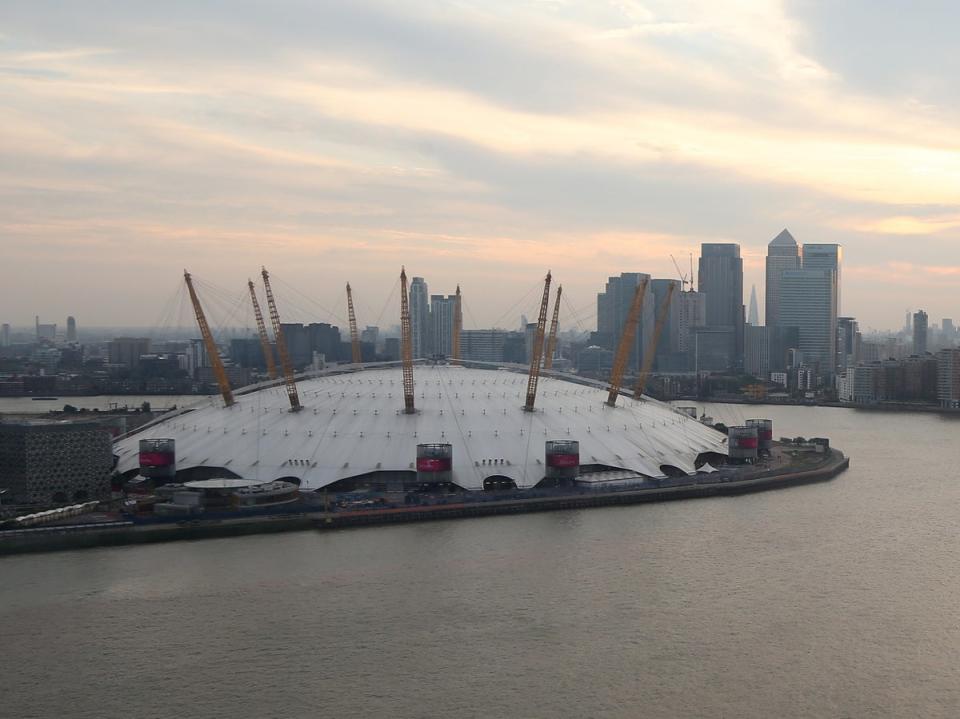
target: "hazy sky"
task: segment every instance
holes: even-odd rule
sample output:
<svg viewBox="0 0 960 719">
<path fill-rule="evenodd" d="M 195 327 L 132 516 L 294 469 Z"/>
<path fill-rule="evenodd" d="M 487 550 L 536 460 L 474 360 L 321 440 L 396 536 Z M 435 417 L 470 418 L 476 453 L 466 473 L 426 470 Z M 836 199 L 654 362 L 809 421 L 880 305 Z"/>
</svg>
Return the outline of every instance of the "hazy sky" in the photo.
<svg viewBox="0 0 960 719">
<path fill-rule="evenodd" d="M 905 308 L 924 307 L 933 318 L 960 315 L 960 55 L 955 49 L 960 10 L 953 0 L 750 1 L 746 0 L 461 0 L 456 2 L 276 0 L 64 2 L 6 0 L 0 4 L 0 319 L 23 325 L 37 313 L 52 322 L 74 313 L 81 324 L 151 324 L 177 287 L 183 269 L 238 294 L 260 265 L 343 317 L 343 281 L 350 280 L 360 301 L 360 324 L 396 322 L 389 296 L 402 263 L 438 294 L 462 284 L 468 308 L 465 325 L 514 324 L 520 312 L 535 313 L 534 286 L 549 267 L 587 319 L 607 275 L 627 270 L 674 277 L 671 252 L 684 266 L 701 241 L 739 241 L 746 261 L 745 301 L 754 282 L 763 301 L 763 255 L 767 242 L 786 226 L 800 242 L 840 242 L 845 248 L 843 311 L 874 327 L 900 326 Z"/>
</svg>

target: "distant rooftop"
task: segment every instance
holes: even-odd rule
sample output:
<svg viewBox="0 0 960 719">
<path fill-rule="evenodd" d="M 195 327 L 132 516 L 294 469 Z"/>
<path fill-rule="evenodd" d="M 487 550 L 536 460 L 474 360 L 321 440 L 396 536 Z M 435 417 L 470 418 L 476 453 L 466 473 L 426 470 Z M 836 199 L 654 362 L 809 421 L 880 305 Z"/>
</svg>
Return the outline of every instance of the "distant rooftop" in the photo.
<svg viewBox="0 0 960 719">
<path fill-rule="evenodd" d="M 797 243 L 795 239 L 787 229 L 783 229 L 769 244 L 769 246 L 790 247 L 797 247 Z"/>
</svg>

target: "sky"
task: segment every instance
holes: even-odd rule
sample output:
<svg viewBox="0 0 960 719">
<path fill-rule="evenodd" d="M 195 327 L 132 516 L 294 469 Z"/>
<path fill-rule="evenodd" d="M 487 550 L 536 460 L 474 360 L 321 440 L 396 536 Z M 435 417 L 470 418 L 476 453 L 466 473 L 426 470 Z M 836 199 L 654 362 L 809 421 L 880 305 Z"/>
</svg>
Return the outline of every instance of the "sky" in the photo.
<svg viewBox="0 0 960 719">
<path fill-rule="evenodd" d="M 211 286 L 239 295 L 264 264 L 304 306 L 330 309 L 298 320 L 343 321 L 345 281 L 355 288 L 360 324 L 395 324 L 398 270 L 425 277 L 433 294 L 464 288 L 466 327 L 509 326 L 537 312 L 537 286 L 549 268 L 564 287 L 570 313 L 589 330 L 606 276 L 630 270 L 677 278 L 671 254 L 685 273 L 701 242 L 738 242 L 745 261 L 745 304 L 755 283 L 762 310 L 765 245 L 786 226 L 799 242 L 836 242 L 844 246 L 843 310 L 869 328 L 900 328 L 906 309 L 925 308 L 933 319 L 960 316 L 960 54 L 954 50 L 960 7 L 948 0 L 636 0 L 423 0 L 119 1 L 5 0 L 0 9 L 0 320 L 20 324 L 77 317 L 80 325 L 148 325 L 159 321 L 186 268 Z"/>
</svg>

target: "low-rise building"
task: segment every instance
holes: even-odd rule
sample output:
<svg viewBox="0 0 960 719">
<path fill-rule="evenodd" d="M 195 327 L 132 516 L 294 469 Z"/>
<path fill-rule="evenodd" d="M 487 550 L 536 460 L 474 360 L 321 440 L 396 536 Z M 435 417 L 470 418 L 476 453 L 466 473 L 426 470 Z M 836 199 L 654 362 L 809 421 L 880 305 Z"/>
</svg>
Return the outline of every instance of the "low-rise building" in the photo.
<svg viewBox="0 0 960 719">
<path fill-rule="evenodd" d="M 0 423 L 0 488 L 7 489 L 10 503 L 25 505 L 60 505 L 109 497 L 111 475 L 113 467 L 112 439 L 110 433 L 103 423 L 98 421 L 72 421 L 66 422 L 30 421 L 11 423 Z"/>
</svg>

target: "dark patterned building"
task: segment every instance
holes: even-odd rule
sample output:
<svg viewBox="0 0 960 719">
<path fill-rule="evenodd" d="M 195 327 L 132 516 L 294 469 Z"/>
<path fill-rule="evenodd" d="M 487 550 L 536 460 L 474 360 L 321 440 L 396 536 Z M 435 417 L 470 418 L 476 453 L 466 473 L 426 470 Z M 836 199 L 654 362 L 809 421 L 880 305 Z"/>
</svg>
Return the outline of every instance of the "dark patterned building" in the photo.
<svg viewBox="0 0 960 719">
<path fill-rule="evenodd" d="M 0 487 L 8 490 L 7 500 L 15 504 L 44 505 L 60 505 L 108 497 L 113 466 L 112 440 L 109 430 L 99 421 L 61 422 L 32 422 L 0 423 Z"/>
</svg>

